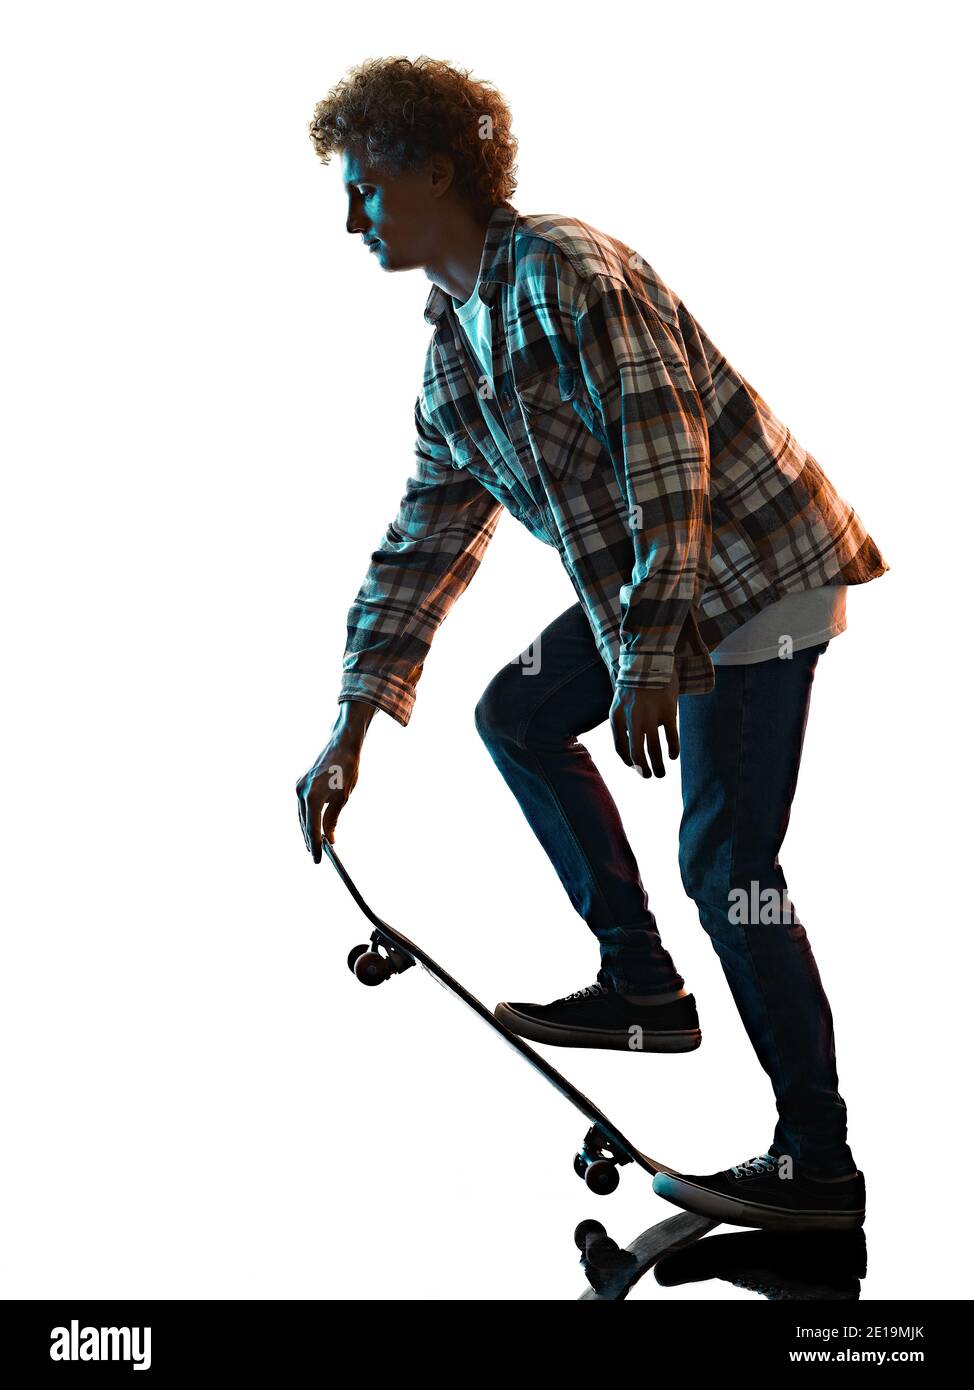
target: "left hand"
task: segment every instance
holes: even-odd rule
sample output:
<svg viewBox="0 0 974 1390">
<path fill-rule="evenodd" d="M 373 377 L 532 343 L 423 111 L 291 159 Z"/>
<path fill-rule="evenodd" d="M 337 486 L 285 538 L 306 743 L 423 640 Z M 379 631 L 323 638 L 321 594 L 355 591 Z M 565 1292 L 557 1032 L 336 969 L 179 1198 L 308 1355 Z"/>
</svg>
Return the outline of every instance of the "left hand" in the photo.
<svg viewBox="0 0 974 1390">
<path fill-rule="evenodd" d="M 661 689 L 636 689 L 616 688 L 609 716 L 617 753 L 627 765 L 636 767 L 644 777 L 665 777 L 658 732 L 660 726 L 664 727 L 670 761 L 678 758 L 680 745 L 677 724 L 678 677 L 675 666 L 669 685 Z M 649 754 L 649 765 L 646 756 L 646 748 Z"/>
</svg>

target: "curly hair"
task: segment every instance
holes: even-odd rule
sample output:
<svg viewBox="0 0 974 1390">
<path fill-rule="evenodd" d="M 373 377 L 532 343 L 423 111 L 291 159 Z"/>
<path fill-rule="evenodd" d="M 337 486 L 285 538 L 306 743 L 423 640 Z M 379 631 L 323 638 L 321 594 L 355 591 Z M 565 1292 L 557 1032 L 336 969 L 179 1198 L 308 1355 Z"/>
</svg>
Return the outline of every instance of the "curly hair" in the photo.
<svg viewBox="0 0 974 1390">
<path fill-rule="evenodd" d="M 360 145 L 377 168 L 391 173 L 419 169 L 433 152 L 450 154 L 455 165 L 454 189 L 474 209 L 482 211 L 509 200 L 515 188 L 517 141 L 511 131 L 511 112 L 501 93 L 490 83 L 472 79 L 468 70 L 454 68 L 444 61 L 421 56 L 416 61 L 401 57 L 368 60 L 352 69 L 315 108 L 308 132 L 321 162 L 327 165 L 333 152 Z"/>
</svg>

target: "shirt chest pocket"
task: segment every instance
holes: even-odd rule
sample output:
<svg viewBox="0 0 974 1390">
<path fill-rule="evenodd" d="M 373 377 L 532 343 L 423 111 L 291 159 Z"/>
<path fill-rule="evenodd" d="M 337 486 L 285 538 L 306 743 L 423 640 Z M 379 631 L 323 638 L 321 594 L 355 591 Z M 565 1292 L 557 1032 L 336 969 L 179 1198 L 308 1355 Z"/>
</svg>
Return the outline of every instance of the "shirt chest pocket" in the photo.
<svg viewBox="0 0 974 1390">
<path fill-rule="evenodd" d="M 473 437 L 466 431 L 453 436 L 449 441 L 452 465 L 456 469 L 461 469 L 477 479 L 496 498 L 509 510 L 518 516 L 521 510 L 517 500 L 517 485 L 506 465 L 495 452 L 489 459 Z"/>
<path fill-rule="evenodd" d="M 566 482 L 586 480 L 605 454 L 600 422 L 588 397 L 579 370 L 567 365 L 547 369 L 536 377 L 517 385 L 516 392 L 535 457 L 555 480 Z"/>
</svg>

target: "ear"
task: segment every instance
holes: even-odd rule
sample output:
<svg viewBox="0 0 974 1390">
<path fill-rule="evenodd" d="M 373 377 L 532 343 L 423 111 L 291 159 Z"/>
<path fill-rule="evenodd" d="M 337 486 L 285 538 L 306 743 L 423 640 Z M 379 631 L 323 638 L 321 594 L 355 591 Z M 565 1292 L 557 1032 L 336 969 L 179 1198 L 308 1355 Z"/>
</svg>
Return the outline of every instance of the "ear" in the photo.
<svg viewBox="0 0 974 1390">
<path fill-rule="evenodd" d="M 432 193 L 437 197 L 442 196 L 452 185 L 455 173 L 455 166 L 452 158 L 449 154 L 442 152 L 436 152 L 430 156 L 429 165 Z"/>
</svg>

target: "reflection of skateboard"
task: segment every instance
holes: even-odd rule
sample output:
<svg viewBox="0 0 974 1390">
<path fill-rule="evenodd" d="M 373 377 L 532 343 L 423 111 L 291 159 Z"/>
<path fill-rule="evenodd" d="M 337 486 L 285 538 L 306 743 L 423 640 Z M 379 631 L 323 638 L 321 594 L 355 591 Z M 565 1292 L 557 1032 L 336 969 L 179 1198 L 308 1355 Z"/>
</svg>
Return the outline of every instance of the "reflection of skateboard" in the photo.
<svg viewBox="0 0 974 1390">
<path fill-rule="evenodd" d="M 593 1219 L 582 1222 L 575 1230 L 575 1244 L 583 1254 L 582 1263 L 591 1287 L 580 1296 L 580 1301 L 622 1301 L 642 1276 L 662 1258 L 688 1246 L 719 1224 L 715 1218 L 683 1213 L 661 1222 L 644 1232 L 622 1251 L 608 1236 L 603 1225 Z"/>
<path fill-rule="evenodd" d="M 369 943 L 356 946 L 349 954 L 348 963 L 360 982 L 367 985 L 377 985 L 417 964 L 481 1018 L 540 1073 L 587 1118 L 591 1126 L 575 1159 L 575 1171 L 595 1194 L 611 1193 L 619 1183 L 618 1168 L 632 1162 L 651 1176 L 659 1172 L 680 1176 L 678 1172 L 641 1152 L 623 1135 L 594 1104 L 520 1037 L 505 1026 L 494 1014 L 410 940 L 393 929 L 370 909 L 338 858 L 333 846 L 323 837 L 322 846 L 359 907 L 374 927 Z"/>
</svg>

